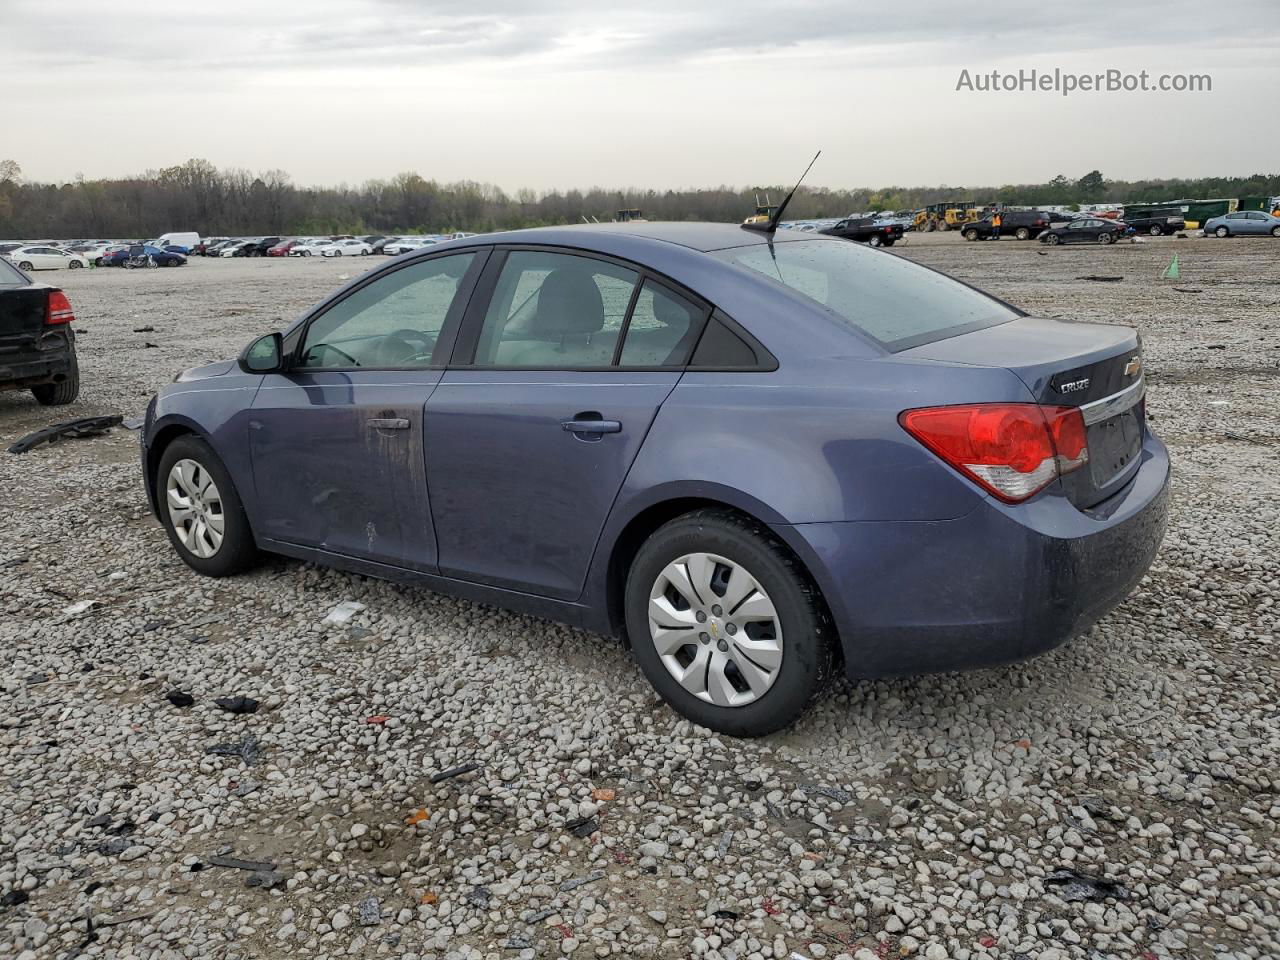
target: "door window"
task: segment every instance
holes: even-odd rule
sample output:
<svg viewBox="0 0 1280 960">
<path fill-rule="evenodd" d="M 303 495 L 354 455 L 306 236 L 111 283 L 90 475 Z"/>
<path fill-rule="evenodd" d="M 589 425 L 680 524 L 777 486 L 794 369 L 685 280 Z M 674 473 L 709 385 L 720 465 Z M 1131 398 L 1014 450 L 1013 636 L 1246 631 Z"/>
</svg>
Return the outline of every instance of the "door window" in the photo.
<svg viewBox="0 0 1280 960">
<path fill-rule="evenodd" d="M 512 251 L 504 263 L 483 322 L 474 362 L 478 366 L 553 368 L 609 367 L 639 278 L 636 272 L 609 262 L 580 256 L 539 251 Z"/>
<path fill-rule="evenodd" d="M 442 329 L 454 306 L 460 285 L 474 258 L 474 253 L 460 253 L 414 264 L 386 275 L 361 288 L 328 309 L 308 326 L 299 366 L 306 369 L 395 368 L 429 367 Z"/>
<path fill-rule="evenodd" d="M 627 328 L 619 364 L 626 367 L 681 366 L 687 363 L 694 341 L 700 331 L 705 310 L 697 304 L 650 280 L 646 280 L 637 298 Z"/>
</svg>

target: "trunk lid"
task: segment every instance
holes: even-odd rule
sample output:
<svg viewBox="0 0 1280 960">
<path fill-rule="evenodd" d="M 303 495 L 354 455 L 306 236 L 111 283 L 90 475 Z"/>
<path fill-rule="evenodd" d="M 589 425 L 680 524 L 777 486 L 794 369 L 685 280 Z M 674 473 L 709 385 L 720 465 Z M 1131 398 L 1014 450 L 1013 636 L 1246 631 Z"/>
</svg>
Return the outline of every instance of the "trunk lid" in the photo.
<svg viewBox="0 0 1280 960">
<path fill-rule="evenodd" d="M 1035 400 L 1042 405 L 1081 407 L 1088 437 L 1089 463 L 1059 479 L 1071 503 L 1083 509 L 1092 507 L 1121 489 L 1137 469 L 1146 423 L 1140 337 L 1128 327 L 1024 317 L 1011 322 L 902 351 L 899 356 L 1009 369 L 1025 383 Z"/>
<path fill-rule="evenodd" d="M 0 285 L 0 358 L 34 350 L 44 332 L 48 297 L 51 287 L 30 285 L 13 287 Z"/>
</svg>

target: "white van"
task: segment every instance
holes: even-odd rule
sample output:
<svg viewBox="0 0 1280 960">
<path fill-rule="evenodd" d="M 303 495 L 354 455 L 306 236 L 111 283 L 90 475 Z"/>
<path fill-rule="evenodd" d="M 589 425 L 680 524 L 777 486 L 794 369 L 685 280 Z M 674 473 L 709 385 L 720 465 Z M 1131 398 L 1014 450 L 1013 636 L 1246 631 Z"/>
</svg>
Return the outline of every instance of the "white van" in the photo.
<svg viewBox="0 0 1280 960">
<path fill-rule="evenodd" d="M 162 234 L 158 239 L 157 245 L 162 248 L 171 245 L 181 246 L 189 251 L 200 243 L 200 235 L 195 232 L 177 232 Z"/>
</svg>

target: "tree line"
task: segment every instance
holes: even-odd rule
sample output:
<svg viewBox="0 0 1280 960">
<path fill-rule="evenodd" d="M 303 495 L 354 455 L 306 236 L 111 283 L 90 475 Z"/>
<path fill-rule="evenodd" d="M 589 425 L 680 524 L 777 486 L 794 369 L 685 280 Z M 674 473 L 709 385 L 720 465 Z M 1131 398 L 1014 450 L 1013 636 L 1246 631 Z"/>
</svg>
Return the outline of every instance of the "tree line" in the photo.
<svg viewBox="0 0 1280 960">
<path fill-rule="evenodd" d="M 477 232 L 613 218 L 618 210 L 639 208 L 648 219 L 736 222 L 753 213 L 758 199 L 780 200 L 788 188 L 778 184 L 744 188 L 726 186 L 672 190 L 596 188 L 538 193 L 524 188 L 511 194 L 493 185 L 468 181 L 441 183 L 411 171 L 354 186 L 301 187 L 284 170 L 219 169 L 206 160 L 194 159 L 182 164 L 121 179 L 78 179 L 67 183 L 43 183 L 24 178 L 16 161 L 0 159 L 0 238 L 116 238 L 153 236 L 166 231 L 193 230 L 207 236 L 437 233 L 464 230 Z M 800 188 L 787 212 L 788 219 L 832 217 L 873 210 L 914 210 L 930 203 L 959 199 L 1015 205 L 1072 205 L 1107 202 L 1155 202 L 1174 199 L 1280 195 L 1280 174 L 1196 179 L 1109 181 L 1096 169 L 1075 180 L 1059 175 L 1046 183 L 984 187 Z"/>
</svg>

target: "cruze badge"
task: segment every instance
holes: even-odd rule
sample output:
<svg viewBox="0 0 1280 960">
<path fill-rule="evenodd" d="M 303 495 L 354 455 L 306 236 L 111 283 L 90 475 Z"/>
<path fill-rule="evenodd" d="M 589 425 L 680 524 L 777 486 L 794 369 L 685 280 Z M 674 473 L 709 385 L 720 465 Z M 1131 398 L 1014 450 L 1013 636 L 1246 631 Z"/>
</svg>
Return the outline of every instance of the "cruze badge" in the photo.
<svg viewBox="0 0 1280 960">
<path fill-rule="evenodd" d="M 1082 391 L 1089 387 L 1091 380 L 1090 378 L 1084 378 L 1075 381 L 1064 383 L 1059 386 L 1059 392 L 1064 394 Z"/>
<path fill-rule="evenodd" d="M 1124 369 L 1124 374 L 1126 377 L 1135 376 L 1142 370 L 1142 363 L 1140 358 L 1135 356 L 1129 360 Z"/>
</svg>

